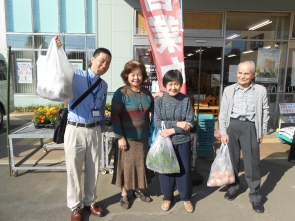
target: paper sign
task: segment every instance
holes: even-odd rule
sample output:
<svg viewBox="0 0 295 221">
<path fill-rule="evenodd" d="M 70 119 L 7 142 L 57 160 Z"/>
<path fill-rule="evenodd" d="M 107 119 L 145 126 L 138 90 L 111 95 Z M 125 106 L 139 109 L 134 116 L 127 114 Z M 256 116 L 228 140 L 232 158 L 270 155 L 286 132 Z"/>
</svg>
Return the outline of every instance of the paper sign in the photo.
<svg viewBox="0 0 295 221">
<path fill-rule="evenodd" d="M 17 61 L 17 69 L 18 83 L 32 83 L 32 64 L 31 62 L 21 61 Z"/>
<path fill-rule="evenodd" d="M 295 103 L 280 103 L 279 105 L 280 109 L 280 113 L 283 114 L 288 114 L 295 113 Z"/>
</svg>

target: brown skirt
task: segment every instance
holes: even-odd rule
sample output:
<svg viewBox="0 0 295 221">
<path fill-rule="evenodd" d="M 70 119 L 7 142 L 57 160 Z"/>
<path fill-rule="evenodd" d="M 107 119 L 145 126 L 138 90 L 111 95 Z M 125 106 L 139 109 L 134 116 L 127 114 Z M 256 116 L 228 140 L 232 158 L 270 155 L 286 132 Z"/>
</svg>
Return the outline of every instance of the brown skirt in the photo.
<svg viewBox="0 0 295 221">
<path fill-rule="evenodd" d="M 143 189 L 147 188 L 147 184 L 150 182 L 154 175 L 154 172 L 147 169 L 145 163 L 146 157 L 148 150 L 148 138 L 138 140 L 127 140 L 127 150 L 123 151 L 118 148 L 118 139 L 115 140 L 115 151 L 114 172 L 112 182 L 115 185 L 119 187 L 124 187 L 127 189 Z"/>
</svg>

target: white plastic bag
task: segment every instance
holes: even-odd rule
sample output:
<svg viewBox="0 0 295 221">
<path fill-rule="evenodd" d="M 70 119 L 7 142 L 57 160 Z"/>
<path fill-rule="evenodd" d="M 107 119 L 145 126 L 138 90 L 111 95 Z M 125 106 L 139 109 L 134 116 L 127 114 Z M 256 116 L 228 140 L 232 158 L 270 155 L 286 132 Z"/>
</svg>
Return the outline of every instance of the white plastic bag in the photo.
<svg viewBox="0 0 295 221">
<path fill-rule="evenodd" d="M 152 144 L 147 155 L 146 162 L 147 168 L 156 172 L 163 174 L 178 173 L 180 172 L 180 168 L 178 162 L 172 143 L 169 137 L 163 138 L 161 136 L 161 130 L 157 131 L 157 135 Z M 162 122 L 162 131 L 165 127 L 164 122 Z"/>
<path fill-rule="evenodd" d="M 36 63 L 37 65 L 37 87 L 36 91 L 38 95 L 44 98 L 54 101 L 68 101 L 73 98 L 72 83 L 73 76 L 75 68 L 72 64 L 68 62 L 66 55 L 62 47 L 57 47 L 54 37 L 50 43 L 46 56 L 41 56 L 39 53 L 39 57 Z"/>
<path fill-rule="evenodd" d="M 221 144 L 221 146 L 216 152 L 216 157 L 213 162 L 211 166 L 211 169 L 209 177 L 207 184 L 207 186 L 211 187 L 227 185 L 235 182 L 234 170 L 233 169 L 231 161 L 227 144 Z"/>
</svg>

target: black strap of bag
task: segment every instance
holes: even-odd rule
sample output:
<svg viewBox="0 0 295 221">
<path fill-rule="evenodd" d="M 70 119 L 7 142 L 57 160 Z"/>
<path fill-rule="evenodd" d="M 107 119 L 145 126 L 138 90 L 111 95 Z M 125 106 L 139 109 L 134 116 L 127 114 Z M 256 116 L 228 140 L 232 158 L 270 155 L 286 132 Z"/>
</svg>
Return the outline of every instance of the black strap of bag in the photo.
<svg viewBox="0 0 295 221">
<path fill-rule="evenodd" d="M 85 94 L 83 94 L 72 104 L 70 108 L 71 108 L 72 111 L 84 98 L 85 100 L 85 96 L 86 98 L 95 88 L 96 87 L 99 85 L 102 80 L 100 77 L 86 92 L 83 93 Z"/>
<path fill-rule="evenodd" d="M 54 131 L 53 141 L 58 144 L 64 142 L 64 138 L 65 130 L 67 125 L 67 121 L 68 109 L 66 108 L 62 108 L 64 109 L 59 110 L 58 114 L 57 119 L 55 122 L 55 126 Z M 88 90 L 77 99 L 71 107 L 72 111 L 87 95 L 93 91 L 95 87 L 99 85 L 102 79 L 100 77 Z"/>
</svg>

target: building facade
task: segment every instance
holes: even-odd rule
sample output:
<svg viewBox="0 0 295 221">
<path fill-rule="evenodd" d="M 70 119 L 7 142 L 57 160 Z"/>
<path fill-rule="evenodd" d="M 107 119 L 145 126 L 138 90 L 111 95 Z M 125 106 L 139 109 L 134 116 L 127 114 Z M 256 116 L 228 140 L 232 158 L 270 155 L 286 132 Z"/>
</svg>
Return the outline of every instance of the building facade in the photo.
<svg viewBox="0 0 295 221">
<path fill-rule="evenodd" d="M 272 116 L 270 120 L 270 127 L 276 128 L 278 124 L 278 118 L 275 114 L 279 112 L 279 103 L 294 103 L 295 81 L 295 1 L 290 0 L 272 1 L 262 0 L 258 1 L 250 0 L 246 1 L 238 0 L 234 1 L 228 0 L 222 1 L 182 0 L 184 39 L 185 70 L 187 85 L 187 95 L 194 96 L 199 93 L 203 95 L 219 98 L 226 86 L 236 82 L 235 71 L 239 62 L 247 60 L 255 61 L 257 74 L 256 82 L 263 85 L 267 88 Z M 15 92 L 15 102 L 16 106 L 44 101 L 35 94 L 36 82 L 36 72 L 35 63 L 38 57 L 38 50 L 42 43 L 41 51 L 44 55 L 51 39 L 56 34 L 62 36 L 69 61 L 81 68 L 87 68 L 91 55 L 96 47 L 107 47 L 112 53 L 112 63 L 110 69 L 103 77 L 109 85 L 108 102 L 110 100 L 114 91 L 123 84 L 120 75 L 125 63 L 131 59 L 140 59 L 145 63 L 150 75 L 147 85 L 153 92 L 153 84 L 156 80 L 156 75 L 145 25 L 139 0 L 55 0 L 51 1 L 41 0 L 1 0 L 5 6 L 6 32 L 5 38 L 8 45 L 12 45 L 14 67 L 22 65 L 31 66 L 32 80 L 26 83 L 26 78 L 22 84 L 16 71 L 14 72 Z M 0 45 L 3 45 L 2 39 Z"/>
<path fill-rule="evenodd" d="M 1 0 L 0 3 L 4 13 L 0 13 L 1 19 L 0 28 L 5 34 L 1 34 L 0 44 L 2 51 L 10 45 L 12 49 L 11 61 L 12 59 L 12 79 L 14 88 L 15 102 L 15 106 L 27 106 L 33 104 L 43 104 L 50 103 L 50 101 L 39 97 L 36 93 L 37 76 L 36 71 L 36 62 L 39 55 L 45 55 L 52 39 L 55 35 L 59 35 L 63 43 L 64 49 L 70 62 L 78 68 L 84 69 L 88 67 L 90 58 L 96 48 L 97 1 L 93 0 L 77 0 L 73 1 L 67 0 L 54 0 L 50 1 L 44 0 Z M 3 25 L 2 21 L 6 21 Z M 2 54 L 7 54 L 7 51 Z"/>
</svg>

